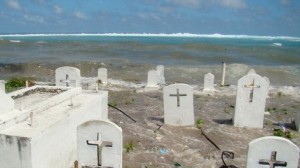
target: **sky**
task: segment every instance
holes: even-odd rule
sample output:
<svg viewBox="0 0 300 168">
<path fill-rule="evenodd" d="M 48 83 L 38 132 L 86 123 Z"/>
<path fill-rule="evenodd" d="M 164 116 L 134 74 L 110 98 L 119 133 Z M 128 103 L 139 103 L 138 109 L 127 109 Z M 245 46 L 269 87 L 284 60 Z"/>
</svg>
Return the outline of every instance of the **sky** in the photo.
<svg viewBox="0 0 300 168">
<path fill-rule="evenodd" d="M 169 33 L 215 34 L 213 33 L 236 35 L 255 35 L 278 36 L 291 36 L 300 37 L 300 0 L 0 0 L 0 34 L 33 33 Z"/>
</svg>

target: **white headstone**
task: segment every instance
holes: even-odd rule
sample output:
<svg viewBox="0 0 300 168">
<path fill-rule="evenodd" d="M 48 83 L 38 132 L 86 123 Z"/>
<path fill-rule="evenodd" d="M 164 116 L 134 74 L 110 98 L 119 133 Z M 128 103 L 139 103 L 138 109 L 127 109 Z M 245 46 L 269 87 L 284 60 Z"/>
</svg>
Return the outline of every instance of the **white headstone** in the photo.
<svg viewBox="0 0 300 168">
<path fill-rule="evenodd" d="M 214 89 L 214 75 L 210 73 L 207 73 L 204 77 L 204 91 L 213 91 Z"/>
<path fill-rule="evenodd" d="M 122 135 L 122 129 L 115 124 L 109 121 L 104 121 L 95 120 L 91 121 L 88 121 L 78 126 L 77 131 L 77 145 L 78 163 L 79 167 L 88 166 L 97 166 L 118 168 L 122 168 L 122 150 L 123 146 L 122 144 L 123 140 Z"/>
<path fill-rule="evenodd" d="M 221 86 L 224 86 L 225 85 L 225 81 L 226 69 L 226 64 L 223 60 L 222 65 L 222 75 Z"/>
<path fill-rule="evenodd" d="M 298 113 L 296 115 L 295 122 L 296 128 L 300 133 L 300 111 L 298 111 Z"/>
<path fill-rule="evenodd" d="M 5 81 L 1 80 L 0 81 L 0 91 L 6 92 L 5 91 Z"/>
<path fill-rule="evenodd" d="M 60 86 L 75 87 L 81 87 L 81 79 L 80 70 L 74 67 L 64 66 L 66 67 L 61 67 L 56 69 L 55 74 L 56 82 L 56 86 Z"/>
<path fill-rule="evenodd" d="M 157 71 L 153 70 L 152 70 L 148 71 L 148 73 L 147 86 L 145 87 L 158 87 L 158 80 Z"/>
<path fill-rule="evenodd" d="M 101 80 L 102 85 L 103 84 L 107 84 L 107 69 L 105 68 L 99 68 L 98 71 L 98 79 Z"/>
<path fill-rule="evenodd" d="M 264 76 L 263 78 L 265 79 L 269 90 L 270 87 L 270 82 L 269 78 Z"/>
<path fill-rule="evenodd" d="M 158 65 L 156 69 L 158 77 L 158 83 L 161 84 L 165 84 L 164 70 L 164 66 L 162 65 Z"/>
<path fill-rule="evenodd" d="M 267 98 L 269 88 L 268 88 L 266 80 L 262 77 L 256 74 L 249 74 L 239 79 L 237 89 L 236 101 L 235 110 L 234 114 L 233 119 L 234 126 L 242 127 L 263 128 L 264 112 L 265 108 L 266 96 Z"/>
<path fill-rule="evenodd" d="M 193 94 L 193 89 L 191 86 L 184 84 L 175 84 L 164 87 L 163 91 L 164 107 L 164 120 L 165 124 L 173 125 L 178 126 L 193 125 L 195 121 L 194 118 Z"/>
<path fill-rule="evenodd" d="M 4 92 L 5 91 L 0 90 L 0 115 L 2 115 L 10 112 L 14 109 L 15 103 L 13 99 Z"/>
<path fill-rule="evenodd" d="M 255 69 L 250 69 L 247 74 L 256 74 L 256 73 Z"/>
<path fill-rule="evenodd" d="M 294 144 L 290 141 L 284 138 L 278 137 L 270 136 L 268 137 L 264 137 L 256 139 L 252 141 L 248 144 L 247 164 L 247 168 L 271 168 L 276 167 L 297 168 L 298 166 L 299 152 L 299 148 Z"/>
</svg>

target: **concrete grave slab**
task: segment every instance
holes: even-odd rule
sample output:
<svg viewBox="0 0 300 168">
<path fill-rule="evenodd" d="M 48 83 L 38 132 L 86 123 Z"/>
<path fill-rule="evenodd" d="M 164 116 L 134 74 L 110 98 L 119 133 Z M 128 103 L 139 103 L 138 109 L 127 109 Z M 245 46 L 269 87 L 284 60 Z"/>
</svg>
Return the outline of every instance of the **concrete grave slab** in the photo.
<svg viewBox="0 0 300 168">
<path fill-rule="evenodd" d="M 299 155 L 299 148 L 294 144 L 290 141 L 284 138 L 272 136 L 267 136 L 269 137 L 264 137 L 256 139 L 252 141 L 248 144 L 247 164 L 247 168 L 272 168 L 279 167 L 294 168 L 298 167 Z"/>
<path fill-rule="evenodd" d="M 162 65 L 158 65 L 156 69 L 158 81 L 159 84 L 165 84 L 164 70 L 164 66 Z"/>
<path fill-rule="evenodd" d="M 210 73 L 207 73 L 204 77 L 204 87 L 203 91 L 213 91 L 214 89 L 214 75 Z"/>
<path fill-rule="evenodd" d="M 158 84 L 158 80 L 157 71 L 155 70 L 152 70 L 148 71 L 148 73 L 147 86 L 145 87 L 159 87 Z"/>
<path fill-rule="evenodd" d="M 191 86 L 184 84 L 175 84 L 164 87 L 163 91 L 164 105 L 164 120 L 165 124 L 173 125 L 176 126 L 180 126 L 193 125 L 195 121 L 194 118 L 193 94 L 193 89 Z"/>
<path fill-rule="evenodd" d="M 58 68 L 55 70 L 55 74 L 56 86 L 60 86 L 75 87 L 81 87 L 81 79 L 80 70 L 74 67 L 65 66 L 63 67 Z"/>
<path fill-rule="evenodd" d="M 107 69 L 105 68 L 99 68 L 98 71 L 98 78 L 101 82 L 103 84 L 107 84 Z"/>
<path fill-rule="evenodd" d="M 235 111 L 233 116 L 233 120 L 234 126 L 242 127 L 263 128 L 264 112 L 265 108 L 266 98 L 268 94 L 269 89 L 266 80 L 262 77 L 256 74 L 248 74 L 240 79 L 239 78 L 237 89 L 236 100 Z"/>
<path fill-rule="evenodd" d="M 77 133 L 77 141 L 78 141 L 77 145 L 78 161 L 79 167 L 86 166 L 97 166 L 118 168 L 122 168 L 122 146 L 123 148 L 122 141 L 123 141 L 122 136 L 122 129 L 115 124 L 109 121 L 91 120 L 93 121 L 88 121 L 78 126 Z"/>
</svg>

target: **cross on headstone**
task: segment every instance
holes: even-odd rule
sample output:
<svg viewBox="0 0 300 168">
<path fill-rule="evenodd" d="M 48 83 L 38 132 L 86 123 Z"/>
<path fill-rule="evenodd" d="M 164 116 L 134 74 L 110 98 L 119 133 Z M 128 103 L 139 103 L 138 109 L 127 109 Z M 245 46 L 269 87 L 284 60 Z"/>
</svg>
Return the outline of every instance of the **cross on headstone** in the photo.
<svg viewBox="0 0 300 168">
<path fill-rule="evenodd" d="M 112 142 L 108 141 L 102 141 L 101 134 L 99 133 L 97 133 L 97 140 L 87 140 L 87 144 L 90 145 L 96 145 L 97 147 L 98 164 L 98 166 L 101 166 L 101 161 L 102 155 L 101 155 L 103 147 L 112 147 Z"/>
<path fill-rule="evenodd" d="M 64 80 L 60 80 L 60 82 L 66 83 L 66 86 L 69 87 L 69 83 L 76 83 L 76 81 L 74 80 L 69 80 L 69 76 L 70 75 L 66 74 L 66 79 Z"/>
<path fill-rule="evenodd" d="M 180 96 L 187 96 L 187 94 L 181 94 L 179 93 L 179 89 L 177 89 L 177 93 L 175 94 L 169 94 L 169 96 L 173 96 L 177 97 L 177 107 L 180 107 Z"/>
<path fill-rule="evenodd" d="M 253 78 L 253 82 L 249 85 L 244 85 L 245 88 L 251 88 L 250 92 L 249 101 L 249 102 L 253 102 L 253 96 L 255 87 L 256 88 L 260 88 L 260 86 L 259 85 L 255 85 L 255 82 Z"/>
<path fill-rule="evenodd" d="M 285 167 L 287 166 L 287 162 L 283 161 L 276 161 L 276 156 L 277 152 L 276 151 L 272 151 L 270 160 L 262 159 L 259 160 L 259 164 L 264 165 L 270 165 L 270 168 L 275 168 L 275 166 L 281 166 Z"/>
</svg>

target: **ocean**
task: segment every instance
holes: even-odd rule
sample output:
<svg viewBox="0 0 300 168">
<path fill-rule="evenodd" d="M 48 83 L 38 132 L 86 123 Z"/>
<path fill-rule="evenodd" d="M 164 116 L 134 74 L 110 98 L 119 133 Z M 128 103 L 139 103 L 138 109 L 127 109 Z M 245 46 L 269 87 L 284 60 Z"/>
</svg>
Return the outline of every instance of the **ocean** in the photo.
<svg viewBox="0 0 300 168">
<path fill-rule="evenodd" d="M 219 34 L 204 35 L 197 34 L 19 34 L 15 35 L 0 35 L 0 79 L 7 79 L 14 76 L 26 76 L 49 82 L 54 81 L 54 72 L 57 67 L 68 65 L 80 68 L 83 76 L 91 77 L 97 75 L 97 69 L 105 66 L 108 70 L 108 77 L 119 80 L 139 82 L 145 82 L 147 79 L 147 72 L 152 69 L 155 69 L 157 65 L 164 65 L 166 81 L 172 83 L 177 82 L 203 85 L 203 78 L 206 73 L 210 72 L 214 74 L 216 83 L 220 81 L 221 75 L 222 61 L 226 62 L 227 66 L 226 75 L 226 83 L 236 85 L 238 79 L 246 74 L 249 69 L 254 68 L 259 75 L 266 76 L 270 79 L 271 85 L 290 86 L 300 86 L 300 38 L 296 37 L 272 36 L 223 35 Z"/>
</svg>

